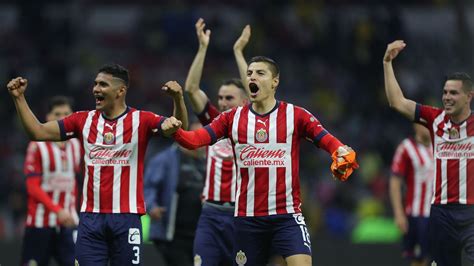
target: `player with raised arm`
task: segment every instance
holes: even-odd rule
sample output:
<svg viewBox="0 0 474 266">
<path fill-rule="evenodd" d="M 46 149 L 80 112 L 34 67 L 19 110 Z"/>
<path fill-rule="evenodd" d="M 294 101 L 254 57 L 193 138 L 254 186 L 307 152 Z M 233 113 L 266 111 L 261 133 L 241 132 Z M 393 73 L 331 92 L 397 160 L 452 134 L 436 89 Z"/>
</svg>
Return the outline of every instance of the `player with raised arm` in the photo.
<svg viewBox="0 0 474 266">
<path fill-rule="evenodd" d="M 403 234 L 403 256 L 409 260 L 412 266 L 427 266 L 429 257 L 429 242 L 428 227 L 432 190 L 432 182 L 434 171 L 434 165 L 433 156 L 429 131 L 420 124 L 413 124 L 414 132 L 414 137 L 404 139 L 397 147 L 392 163 L 392 174 L 389 185 L 390 189 L 390 197 L 393 210 L 395 223 Z M 403 197 L 402 190 L 406 191 Z"/>
<path fill-rule="evenodd" d="M 474 117 L 471 112 L 470 105 L 473 93 L 473 81 L 466 73 L 455 73 L 447 77 L 444 85 L 442 99 L 443 109 L 419 104 L 405 97 L 395 77 L 392 62 L 407 45 L 401 39 L 388 44 L 383 60 L 385 84 L 385 90 L 390 106 L 411 120 L 428 128 L 433 146 L 435 165 L 435 171 L 433 183 L 433 193 L 429 224 L 430 230 L 431 255 L 437 266 L 461 266 L 461 251 L 464 247 L 470 261 L 474 263 Z"/>
<path fill-rule="evenodd" d="M 333 175 L 344 182 L 358 165 L 355 160 L 355 152 L 349 147 L 342 144 L 338 139 L 331 135 L 313 115 L 303 108 L 275 99 L 275 93 L 279 83 L 279 69 L 274 60 L 261 56 L 250 59 L 247 73 L 251 104 L 234 108 L 218 116 L 213 122 L 201 129 L 189 131 L 176 128 L 176 118 L 172 117 L 163 122 L 163 128 L 167 130 L 177 130 L 173 136 L 183 147 L 194 148 L 212 144 L 223 138 L 229 138 L 232 143 L 237 170 L 237 186 L 235 216 L 235 228 L 234 265 L 266 265 L 272 247 L 277 254 L 282 254 L 289 266 L 311 265 L 311 244 L 305 222 L 301 212 L 301 205 L 299 185 L 299 147 L 301 139 L 306 139 L 333 155 L 333 163 L 331 167 Z"/>
<path fill-rule="evenodd" d="M 28 200 L 27 207 L 27 216 L 25 232 L 23 238 L 21 265 L 48 265 L 51 258 L 54 258 L 59 265 L 74 265 L 75 237 L 77 233 L 76 227 L 79 221 L 76 206 L 77 189 L 76 184 L 76 177 L 80 172 L 82 151 L 80 144 L 77 138 L 62 142 L 41 142 L 31 141 L 28 146 L 24 166 L 24 172 L 26 176 L 26 184 Z M 67 97 L 57 96 L 50 99 L 48 106 L 47 121 L 62 119 L 72 113 L 71 103 Z"/>
<path fill-rule="evenodd" d="M 210 266 L 227 265 L 232 265 L 233 257 L 232 257 L 234 238 L 234 226 L 235 186 L 236 182 L 235 167 L 231 143 L 229 139 L 222 139 L 207 149 L 207 163 L 205 185 L 203 192 L 203 207 L 196 232 L 194 243 L 193 254 L 195 262 Z M 249 101 L 241 81 L 237 79 L 232 79 L 224 82 L 218 90 L 218 109 L 211 103 L 204 91 L 200 89 L 200 84 L 205 57 L 210 39 L 210 30 L 205 30 L 205 22 L 201 17 L 196 23 L 196 31 L 199 43 L 199 47 L 188 74 L 185 85 L 185 90 L 191 101 L 193 110 L 203 125 L 207 125 L 221 113 L 237 106 L 242 106 Z M 246 44 L 241 37 L 237 41 L 242 50 Z M 246 27 L 241 35 L 250 36 L 250 28 Z"/>
<path fill-rule="evenodd" d="M 139 265 L 142 237 L 140 216 L 145 213 L 143 190 L 143 164 L 148 140 L 155 135 L 169 136 L 172 130 L 162 130 L 162 123 L 166 118 L 150 112 L 143 111 L 127 106 L 125 100 L 129 87 L 129 71 L 119 65 L 104 65 L 97 73 L 92 91 L 96 104 L 96 110 L 77 112 L 61 120 L 40 123 L 31 111 L 24 96 L 28 81 L 20 77 L 11 80 L 7 86 L 15 104 L 20 119 L 26 131 L 32 140 L 43 141 L 59 141 L 76 137 L 82 143 L 84 150 L 85 173 L 80 217 L 76 247 L 76 259 L 80 266 L 98 265 Z M 163 87 L 172 97 L 176 107 L 174 113 L 184 119 L 183 124 L 187 126 L 187 114 L 180 86 L 174 81 L 169 81 Z M 174 127 L 182 125 L 181 121 L 175 121 Z"/>
</svg>

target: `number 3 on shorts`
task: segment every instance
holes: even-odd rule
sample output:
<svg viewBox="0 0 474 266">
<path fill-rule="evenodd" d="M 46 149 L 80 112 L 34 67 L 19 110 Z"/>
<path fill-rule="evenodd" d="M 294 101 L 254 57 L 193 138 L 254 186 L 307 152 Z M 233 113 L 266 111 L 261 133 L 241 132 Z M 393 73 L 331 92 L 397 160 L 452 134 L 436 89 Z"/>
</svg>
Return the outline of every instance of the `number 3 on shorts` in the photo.
<svg viewBox="0 0 474 266">
<path fill-rule="evenodd" d="M 134 256 L 136 257 L 132 260 L 132 264 L 139 264 L 140 262 L 140 247 L 138 246 L 133 246 Z"/>
</svg>

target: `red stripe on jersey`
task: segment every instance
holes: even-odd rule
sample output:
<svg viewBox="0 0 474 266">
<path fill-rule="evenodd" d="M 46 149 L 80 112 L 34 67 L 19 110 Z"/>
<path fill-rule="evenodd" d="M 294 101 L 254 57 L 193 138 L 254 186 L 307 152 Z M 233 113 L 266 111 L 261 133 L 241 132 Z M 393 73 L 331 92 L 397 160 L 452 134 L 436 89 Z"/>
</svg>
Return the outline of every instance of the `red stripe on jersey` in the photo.
<svg viewBox="0 0 474 266">
<path fill-rule="evenodd" d="M 48 150 L 49 163 L 50 161 L 49 168 L 50 172 L 54 172 L 56 170 L 55 155 L 54 157 L 53 147 L 50 145 L 54 145 L 50 142 L 46 142 L 47 152 Z"/>
<path fill-rule="evenodd" d="M 467 136 L 474 136 L 474 116 L 470 116 L 467 121 L 467 126 L 466 128 L 467 132 Z"/>
<path fill-rule="evenodd" d="M 285 185 L 286 168 L 282 167 L 278 167 L 277 170 L 277 174 L 276 201 L 276 208 L 277 214 L 285 214 L 287 213 L 286 208 L 286 183 Z"/>
<path fill-rule="evenodd" d="M 130 113 L 124 118 L 123 125 L 123 143 L 129 143 L 131 142 L 133 130 L 132 126 L 132 113 Z"/>
<path fill-rule="evenodd" d="M 28 207 L 29 205 L 28 212 L 28 217 L 31 219 L 27 219 L 27 226 L 32 226 L 35 224 L 36 220 L 36 215 L 37 207 L 39 203 L 31 198 L 29 196 L 28 201 Z M 30 220 L 29 224 L 28 221 L 28 220 Z"/>
<path fill-rule="evenodd" d="M 447 192 L 448 202 L 459 202 L 459 178 L 447 178 Z M 447 162 L 447 176 L 459 177 L 459 160 L 455 159 L 448 159 Z"/>
<path fill-rule="evenodd" d="M 89 134 L 87 139 L 88 143 L 95 143 L 96 141 L 97 136 L 98 132 L 97 126 L 98 122 L 98 117 L 99 119 L 100 112 L 96 112 L 94 116 L 92 118 L 92 122 L 90 126 L 90 129 Z"/>
<path fill-rule="evenodd" d="M 231 197 L 232 183 L 232 169 L 234 166 L 234 162 L 229 160 L 224 160 L 223 162 L 222 160 L 221 178 L 220 199 L 220 201 L 225 202 L 230 202 L 232 201 Z"/>
<path fill-rule="evenodd" d="M 255 168 L 255 173 L 254 177 L 255 181 L 254 196 L 254 211 L 256 215 L 268 215 L 268 204 L 269 192 L 268 194 L 269 188 L 269 168 Z M 266 213 L 256 213 L 265 209 Z"/>
<path fill-rule="evenodd" d="M 112 166 L 102 166 L 100 169 L 100 178 L 99 201 L 100 207 L 101 209 L 110 210 L 112 209 L 112 202 L 113 201 L 109 200 L 113 198 L 112 192 L 113 194 L 113 177 L 114 167 Z"/>
<path fill-rule="evenodd" d="M 87 200 L 86 204 L 87 204 L 85 212 L 92 212 L 93 210 L 94 195 L 93 190 L 94 170 L 94 166 L 87 166 L 87 174 L 89 178 L 88 179 L 88 183 L 83 185 L 86 186 L 87 186 Z"/>
<path fill-rule="evenodd" d="M 280 109 L 277 115 L 277 143 L 286 143 L 287 135 L 287 122 L 286 111 L 285 109 Z M 286 107 L 287 105 L 284 106 Z"/>
<path fill-rule="evenodd" d="M 129 193 L 130 171 L 130 167 L 128 166 L 124 166 L 123 165 L 121 174 L 120 199 L 120 209 L 121 213 L 125 213 L 129 212 L 130 208 L 129 207 Z"/>
<path fill-rule="evenodd" d="M 246 168 L 242 168 L 240 169 L 241 179 L 240 192 L 238 202 L 239 200 L 238 207 L 238 216 L 246 216 L 247 196 L 247 191 L 249 179 L 248 169 Z"/>
<path fill-rule="evenodd" d="M 248 117 L 249 109 L 247 108 L 243 108 L 241 111 L 238 124 L 238 142 L 242 144 L 248 143 L 247 142 L 247 135 Z"/>
<path fill-rule="evenodd" d="M 144 191 L 143 193 L 144 188 L 143 181 L 144 165 L 143 163 L 139 163 L 137 167 L 138 170 L 136 176 L 137 184 L 136 199 L 137 213 L 145 213 L 146 211 L 145 203 L 144 198 Z M 138 143 L 146 143 L 152 135 L 151 130 L 144 127 L 139 127 L 138 133 Z M 138 162 L 144 162 L 145 160 L 145 156 L 147 145 L 137 145 L 138 158 Z M 143 120 L 145 116 L 140 116 L 139 120 Z M 151 127 L 156 129 L 156 126 Z M 137 123 L 141 123 L 138 120 Z"/>
<path fill-rule="evenodd" d="M 474 181 L 471 177 L 470 179 L 469 177 L 474 175 L 474 160 L 467 160 L 467 165 L 466 169 L 467 173 L 466 174 L 467 178 L 466 182 L 467 194 L 467 204 L 474 204 L 474 189 L 469 189 L 474 187 Z"/>
<path fill-rule="evenodd" d="M 212 200 L 214 200 L 214 193 L 215 175 L 215 166 L 216 160 L 213 158 L 211 158 L 211 163 L 209 177 L 209 183 L 208 198 Z"/>
</svg>

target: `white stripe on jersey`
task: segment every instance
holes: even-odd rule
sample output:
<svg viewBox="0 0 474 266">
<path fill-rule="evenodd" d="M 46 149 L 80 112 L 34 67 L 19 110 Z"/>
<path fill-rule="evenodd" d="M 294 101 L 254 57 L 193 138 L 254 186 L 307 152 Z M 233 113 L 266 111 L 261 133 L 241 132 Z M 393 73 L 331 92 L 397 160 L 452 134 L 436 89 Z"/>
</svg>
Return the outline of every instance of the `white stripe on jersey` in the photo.
<svg viewBox="0 0 474 266">
<path fill-rule="evenodd" d="M 137 182 L 138 176 L 137 176 L 138 156 L 138 140 L 139 134 L 140 112 L 136 111 L 132 113 L 132 137 L 131 142 L 137 144 L 132 147 L 136 150 L 133 150 L 129 160 L 132 162 L 137 162 L 137 163 L 131 163 L 130 166 L 129 177 L 130 175 L 129 182 L 130 186 L 129 187 L 129 199 L 130 213 L 137 213 Z"/>
<path fill-rule="evenodd" d="M 247 167 L 248 173 L 247 198 L 247 209 L 246 207 L 247 216 L 254 216 L 255 188 L 255 177 L 256 179 L 255 172 L 255 168 L 257 167 L 249 167 L 248 169 Z M 246 133 L 247 139 L 247 143 L 249 144 L 253 144 L 254 142 L 255 130 L 255 116 L 250 110 L 248 113 L 247 134 Z"/>
<path fill-rule="evenodd" d="M 240 116 L 242 109 L 242 107 L 238 107 L 236 110 L 233 121 L 232 126 L 232 133 L 231 137 L 232 137 L 234 143 L 238 143 L 238 127 Z M 237 178 L 236 187 L 237 185 L 237 191 L 235 201 L 235 210 L 234 215 L 237 216 L 238 212 L 238 208 L 237 208 L 239 200 L 239 198 L 241 194 L 241 183 L 242 179 L 241 176 L 240 167 L 239 170 L 236 174 Z M 236 169 L 237 167 L 237 160 L 238 160 L 236 156 L 234 156 L 234 162 L 236 165 Z M 235 146 L 234 149 L 235 151 Z"/>
<path fill-rule="evenodd" d="M 43 204 L 39 203 L 37 205 L 35 219 L 35 227 L 43 227 L 44 223 L 44 219 L 45 209 Z"/>
<path fill-rule="evenodd" d="M 213 159 L 215 160 L 214 173 L 214 200 L 216 201 L 220 201 L 220 191 L 222 176 L 222 169 L 223 161 L 222 159 L 216 160 L 218 159 Z"/>
<path fill-rule="evenodd" d="M 448 199 L 447 196 L 447 160 L 441 160 L 441 204 L 446 204 Z"/>
<path fill-rule="evenodd" d="M 466 157 L 462 157 L 459 161 L 459 203 L 464 204 L 468 203 L 467 202 L 467 159 Z M 460 127 L 460 138 L 463 139 L 467 138 L 467 122 L 465 121 Z"/>
<path fill-rule="evenodd" d="M 277 167 L 269 167 L 269 186 L 268 205 L 269 215 L 273 215 L 276 214 L 276 198 L 277 178 L 278 180 L 277 171 Z M 277 143 L 277 131 L 278 133 L 277 120 L 278 110 L 271 113 L 269 118 L 270 126 L 268 134 L 269 143 Z"/>
<path fill-rule="evenodd" d="M 287 135 L 286 146 L 289 147 L 290 155 L 285 157 L 286 159 L 285 163 L 286 167 L 285 175 L 286 195 L 286 205 L 287 213 L 294 213 L 292 191 L 293 193 L 292 174 L 293 169 L 292 160 L 292 154 L 291 156 L 292 148 L 292 144 L 293 138 L 292 140 L 294 129 L 294 104 L 287 104 L 286 114 L 287 126 Z"/>
<path fill-rule="evenodd" d="M 114 165 L 114 171 L 112 191 L 112 213 L 120 213 L 121 208 L 120 203 L 120 198 L 121 184 L 122 166 L 118 165 Z M 115 141 L 116 145 L 120 145 L 123 144 L 124 121 L 125 117 L 127 117 L 127 115 L 125 115 L 118 119 L 116 126 L 116 130 L 115 134 L 116 138 Z"/>
<path fill-rule="evenodd" d="M 101 167 L 99 166 L 93 166 L 93 177 L 92 175 L 93 183 L 93 212 L 99 212 L 100 210 L 100 176 Z"/>
<path fill-rule="evenodd" d="M 49 214 L 49 218 L 48 222 L 50 227 L 56 226 L 57 225 L 57 221 L 56 217 L 57 215 L 53 212 L 51 211 Z M 53 190 L 52 201 L 53 203 L 57 205 L 58 205 L 59 201 L 60 192 L 56 190 L 54 192 Z"/>
</svg>

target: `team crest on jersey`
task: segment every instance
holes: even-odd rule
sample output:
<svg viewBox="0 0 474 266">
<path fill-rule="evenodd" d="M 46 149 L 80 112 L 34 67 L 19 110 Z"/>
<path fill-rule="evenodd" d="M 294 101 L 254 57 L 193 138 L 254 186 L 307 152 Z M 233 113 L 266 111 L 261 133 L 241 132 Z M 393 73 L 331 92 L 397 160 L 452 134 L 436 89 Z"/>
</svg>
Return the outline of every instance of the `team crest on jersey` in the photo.
<svg viewBox="0 0 474 266">
<path fill-rule="evenodd" d="M 242 266 L 246 264 L 247 260 L 247 258 L 245 254 L 242 250 L 239 250 L 239 251 L 236 256 L 235 260 L 238 266 Z"/>
<path fill-rule="evenodd" d="M 104 134 L 103 137 L 105 144 L 111 144 L 115 141 L 115 137 L 113 133 L 109 132 L 108 132 Z"/>
<path fill-rule="evenodd" d="M 257 130 L 256 135 L 256 140 L 259 142 L 264 142 L 268 139 L 268 135 L 265 129 L 264 128 L 260 128 L 262 129 Z"/>
<path fill-rule="evenodd" d="M 452 139 L 459 139 L 460 135 L 459 130 L 458 132 L 457 128 L 453 127 L 449 129 L 449 138 Z"/>
<path fill-rule="evenodd" d="M 194 266 L 201 266 L 202 264 L 202 260 L 200 255 L 196 254 L 194 257 Z"/>
</svg>

